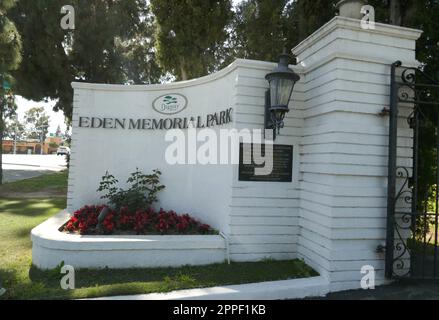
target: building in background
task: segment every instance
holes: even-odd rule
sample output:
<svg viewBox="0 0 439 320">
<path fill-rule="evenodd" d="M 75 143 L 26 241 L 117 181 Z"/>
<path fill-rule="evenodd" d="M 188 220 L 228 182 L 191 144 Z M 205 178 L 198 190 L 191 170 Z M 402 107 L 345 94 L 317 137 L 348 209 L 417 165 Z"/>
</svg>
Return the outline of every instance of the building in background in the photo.
<svg viewBox="0 0 439 320">
<path fill-rule="evenodd" d="M 65 143 L 63 138 L 52 135 L 48 137 L 42 145 L 38 139 L 32 139 L 19 141 L 15 141 L 11 139 L 7 139 L 2 142 L 4 154 L 56 154 L 57 148 Z"/>
</svg>

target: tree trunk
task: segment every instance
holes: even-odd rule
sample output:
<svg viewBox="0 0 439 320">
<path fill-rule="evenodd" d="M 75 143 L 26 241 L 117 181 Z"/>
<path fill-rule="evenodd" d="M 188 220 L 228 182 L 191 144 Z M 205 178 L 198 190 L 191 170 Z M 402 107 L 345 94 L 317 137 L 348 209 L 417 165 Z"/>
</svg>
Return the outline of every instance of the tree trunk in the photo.
<svg viewBox="0 0 439 320">
<path fill-rule="evenodd" d="M 180 62 L 180 72 L 181 80 L 183 81 L 188 80 L 188 77 L 185 64 L 184 58 L 182 58 Z"/>
<path fill-rule="evenodd" d="M 4 108 L 2 99 L 3 99 L 0 95 L 0 185 L 4 184 L 3 183 L 3 172 L 2 163 L 3 145 L 3 140 L 4 128 L 3 109 Z"/>
<path fill-rule="evenodd" d="M 401 0 L 391 0 L 390 3 L 390 23 L 394 25 L 401 26 L 402 24 L 402 15 L 401 4 Z"/>
<path fill-rule="evenodd" d="M 181 80 L 183 81 L 188 80 L 188 78 L 186 70 L 182 67 L 181 68 Z"/>
</svg>

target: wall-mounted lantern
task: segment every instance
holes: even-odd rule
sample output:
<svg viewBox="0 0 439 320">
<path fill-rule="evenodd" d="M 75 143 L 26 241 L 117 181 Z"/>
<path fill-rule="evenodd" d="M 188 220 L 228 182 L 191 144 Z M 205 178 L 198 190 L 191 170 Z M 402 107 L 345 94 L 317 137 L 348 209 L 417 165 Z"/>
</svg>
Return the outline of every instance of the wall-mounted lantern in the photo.
<svg viewBox="0 0 439 320">
<path fill-rule="evenodd" d="M 266 79 L 269 83 L 269 89 L 266 93 L 265 128 L 268 129 L 273 129 L 273 138 L 276 139 L 276 134 L 280 134 L 280 129 L 284 127 L 284 119 L 289 110 L 289 103 L 295 84 L 300 78 L 295 72 L 288 67 L 290 58 L 290 55 L 284 53 L 280 56 L 278 66 L 273 71 L 266 75 Z"/>
</svg>

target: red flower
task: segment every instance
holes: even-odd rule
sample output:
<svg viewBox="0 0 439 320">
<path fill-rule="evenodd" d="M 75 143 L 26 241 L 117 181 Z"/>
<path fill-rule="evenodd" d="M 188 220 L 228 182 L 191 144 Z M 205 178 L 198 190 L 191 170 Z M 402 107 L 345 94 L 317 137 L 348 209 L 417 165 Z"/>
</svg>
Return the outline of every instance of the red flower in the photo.
<svg viewBox="0 0 439 320">
<path fill-rule="evenodd" d="M 196 233 L 205 234 L 212 231 L 211 227 L 198 221 L 187 214 L 179 215 L 174 211 L 166 211 L 162 208 L 156 213 L 152 207 L 145 210 L 139 210 L 133 214 L 129 212 L 127 208 L 122 207 L 119 211 L 110 211 L 102 223 L 102 227 L 105 234 L 110 234 L 122 230 L 132 230 L 139 234 L 156 231 L 161 234 L 173 233 L 186 234 L 194 232 Z M 98 217 L 100 213 L 105 206 L 85 206 L 79 210 L 75 211 L 72 217 L 65 225 L 64 230 L 68 232 L 77 232 L 82 234 L 86 234 L 96 229 L 98 222 Z"/>
<path fill-rule="evenodd" d="M 169 228 L 169 226 L 167 222 L 163 219 L 160 219 L 158 223 L 155 227 L 157 231 L 158 231 L 162 234 L 166 232 Z"/>
<path fill-rule="evenodd" d="M 141 210 L 137 211 L 134 217 L 134 230 L 138 233 L 140 233 L 144 231 L 148 224 L 150 219 L 150 215 L 148 212 L 140 211 Z"/>
<path fill-rule="evenodd" d="M 183 220 L 177 224 L 177 227 L 178 231 L 183 232 L 187 230 L 189 225 L 186 221 Z"/>
<path fill-rule="evenodd" d="M 199 226 L 199 231 L 204 234 L 209 232 L 211 230 L 210 226 L 206 224 L 203 224 Z"/>
<path fill-rule="evenodd" d="M 86 222 L 82 221 L 78 223 L 80 224 L 79 225 L 78 227 L 81 234 L 86 232 L 88 228 L 88 226 Z"/>
<path fill-rule="evenodd" d="M 115 218 L 115 216 L 113 212 L 110 212 L 105 218 L 102 224 L 103 224 L 104 228 L 106 231 L 106 232 L 110 233 L 114 230 L 115 226 L 114 216 Z"/>
<path fill-rule="evenodd" d="M 71 219 L 67 223 L 65 230 L 71 232 L 78 232 L 82 234 L 86 234 L 91 229 L 96 227 L 98 220 L 98 216 L 101 211 L 105 206 L 85 206 L 79 210 L 75 211 Z"/>
<path fill-rule="evenodd" d="M 127 215 L 124 215 L 120 217 L 120 221 L 119 219 L 121 225 L 127 225 L 131 223 L 131 217 Z"/>
</svg>

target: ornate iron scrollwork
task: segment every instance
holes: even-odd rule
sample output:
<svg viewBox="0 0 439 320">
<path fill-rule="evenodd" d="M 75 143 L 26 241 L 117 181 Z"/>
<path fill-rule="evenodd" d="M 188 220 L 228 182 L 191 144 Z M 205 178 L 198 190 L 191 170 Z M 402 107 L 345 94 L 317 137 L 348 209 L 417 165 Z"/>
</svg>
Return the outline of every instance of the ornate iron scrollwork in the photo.
<svg viewBox="0 0 439 320">
<path fill-rule="evenodd" d="M 410 259 L 410 248 L 408 247 L 406 235 L 403 231 L 411 231 L 412 221 L 412 214 L 409 212 L 395 212 L 395 225 L 394 225 L 396 237 L 393 250 L 394 254 L 393 263 L 393 274 L 395 278 L 400 278 L 407 277 L 410 273 L 410 268 L 406 268 L 406 264 L 405 260 Z M 403 180 L 402 184 L 395 198 L 395 208 L 397 203 L 401 198 L 404 204 L 411 207 L 413 199 L 413 191 L 410 187 L 410 170 L 405 167 L 398 167 L 396 171 L 396 175 L 398 178 Z"/>
<path fill-rule="evenodd" d="M 418 70 L 419 69 L 411 68 L 405 68 L 402 73 L 401 78 L 404 83 L 409 84 L 415 84 L 416 78 L 416 73 Z M 412 71 L 411 72 L 411 73 L 408 72 Z"/>
<path fill-rule="evenodd" d="M 391 101 L 390 109 L 391 123 L 395 131 L 389 133 L 389 158 L 394 160 L 389 162 L 389 179 L 388 214 L 392 217 L 388 221 L 387 238 L 386 247 L 393 249 L 390 255 L 386 255 L 386 277 L 403 278 L 413 275 L 413 251 L 415 247 L 411 247 L 410 238 L 416 234 L 416 228 L 417 220 L 424 216 L 418 212 L 418 179 L 416 175 L 418 163 L 418 141 L 419 127 L 422 123 L 432 124 L 422 109 L 422 105 L 431 105 L 439 107 L 439 101 L 432 101 L 432 90 L 439 90 L 439 82 L 429 76 L 421 69 L 410 67 L 404 67 L 399 61 L 392 65 Z M 396 166 L 397 159 L 397 130 L 396 119 L 400 105 L 413 108 L 407 118 L 407 123 L 414 133 L 413 159 L 414 167 Z M 396 189 L 397 181 L 400 186 Z M 427 83 L 421 83 L 422 79 Z M 438 123 L 433 125 L 437 127 Z"/>
</svg>

